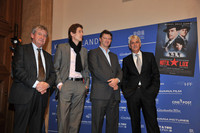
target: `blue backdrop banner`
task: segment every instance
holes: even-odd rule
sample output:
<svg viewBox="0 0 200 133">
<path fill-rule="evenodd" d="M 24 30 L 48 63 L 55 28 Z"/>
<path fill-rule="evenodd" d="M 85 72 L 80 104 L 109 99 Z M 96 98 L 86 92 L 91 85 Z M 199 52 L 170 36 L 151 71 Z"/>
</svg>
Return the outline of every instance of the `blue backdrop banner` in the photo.
<svg viewBox="0 0 200 133">
<path fill-rule="evenodd" d="M 159 126 L 161 133 L 200 133 L 200 117 L 197 116 L 200 111 L 200 96 L 199 98 L 200 90 L 200 84 L 199 79 L 200 79 L 198 51 L 197 49 L 198 44 L 197 33 L 197 18 L 192 18 L 171 22 L 163 23 L 127 29 L 112 31 L 113 36 L 113 40 L 110 49 L 113 52 L 118 55 L 120 66 L 122 63 L 123 58 L 127 56 L 131 53 L 128 47 L 128 37 L 131 35 L 138 35 L 141 39 L 142 44 L 141 51 L 151 52 L 155 54 L 157 63 L 161 74 L 161 78 L 160 90 L 156 100 L 157 112 L 158 116 L 157 121 L 158 119 Z M 130 117 L 127 108 L 126 101 L 121 92 L 121 101 L 119 109 L 120 113 L 119 116 L 119 133 L 128 133 L 132 132 L 131 128 Z M 91 103 L 89 98 L 90 92 L 85 100 L 84 113 L 81 122 L 80 133 L 91 133 Z M 181 51 L 174 42 L 172 49 L 166 50 L 166 46 L 169 41 L 169 36 L 167 32 L 166 32 L 171 24 L 176 25 L 178 30 L 178 37 L 185 41 L 182 47 L 185 49 Z M 48 133 L 53 133 L 57 132 L 57 119 L 56 114 L 57 106 L 57 102 L 55 99 L 55 95 L 54 92 L 50 98 L 49 130 L 48 128 Z M 99 33 L 85 36 L 84 35 L 83 46 L 89 50 L 99 47 Z M 68 42 L 68 39 L 62 39 L 60 40 L 54 40 L 52 43 L 52 54 L 55 54 L 57 45 L 63 43 Z M 189 27 L 188 33 L 186 35 L 185 40 L 181 36 L 181 26 L 185 25 Z M 141 126 L 142 132 L 146 133 L 145 123 L 142 115 Z M 105 120 L 104 122 L 103 133 L 105 133 Z"/>
</svg>

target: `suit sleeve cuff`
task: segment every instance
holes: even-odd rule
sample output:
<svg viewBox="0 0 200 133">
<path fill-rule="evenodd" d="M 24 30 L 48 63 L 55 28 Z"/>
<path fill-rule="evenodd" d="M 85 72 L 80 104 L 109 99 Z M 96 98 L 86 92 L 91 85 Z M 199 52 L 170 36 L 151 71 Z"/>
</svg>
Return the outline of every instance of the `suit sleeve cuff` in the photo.
<svg viewBox="0 0 200 133">
<path fill-rule="evenodd" d="M 39 82 L 37 79 L 36 81 L 32 87 L 32 88 L 36 88 L 36 87 Z"/>
<path fill-rule="evenodd" d="M 118 78 L 118 83 L 120 83 L 120 79 L 118 77 L 117 80 Z"/>
<path fill-rule="evenodd" d="M 60 85 L 64 85 L 63 84 L 61 81 L 57 86 L 58 89 Z"/>
</svg>

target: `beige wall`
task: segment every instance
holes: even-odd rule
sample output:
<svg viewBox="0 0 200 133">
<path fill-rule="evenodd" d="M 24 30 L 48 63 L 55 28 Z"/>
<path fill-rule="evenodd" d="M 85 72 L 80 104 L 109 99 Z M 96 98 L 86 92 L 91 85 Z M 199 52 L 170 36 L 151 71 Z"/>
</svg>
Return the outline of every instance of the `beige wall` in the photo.
<svg viewBox="0 0 200 133">
<path fill-rule="evenodd" d="M 200 20 L 200 0 L 130 0 L 126 2 L 121 2 L 124 0 L 54 0 L 53 9 L 53 40 L 57 40 L 60 39 L 67 38 L 67 31 L 69 27 L 72 23 L 81 23 L 84 27 L 84 33 L 85 35 L 97 33 L 101 32 L 104 28 L 112 31 L 115 30 L 130 28 L 148 25 L 155 24 L 177 20 L 185 19 L 190 18 L 197 17 L 198 21 Z M 198 31 L 200 31 L 200 23 L 198 23 Z M 200 32 L 198 37 L 200 41 Z"/>
<path fill-rule="evenodd" d="M 40 24 L 46 26 L 48 30 L 48 39 L 47 44 L 43 47 L 47 52 L 51 53 L 52 32 L 52 12 L 53 0 L 32 0 L 34 1 L 27 0 L 23 0 L 23 4 L 22 19 L 22 36 L 21 34 L 22 39 L 22 43 L 25 44 L 30 43 L 31 41 L 31 36 L 30 38 L 31 31 L 33 27 Z"/>
<path fill-rule="evenodd" d="M 52 40 L 57 40 L 61 39 L 68 38 L 67 31 L 70 25 L 74 23 L 79 23 L 83 25 L 84 29 L 84 34 L 87 35 L 91 34 L 100 33 L 103 29 L 107 29 L 111 31 L 116 30 L 136 27 L 166 22 L 184 19 L 197 17 L 198 37 L 198 43 L 200 47 L 200 22 L 199 24 L 200 16 L 200 0 L 54 0 L 53 7 L 53 27 Z M 126 1 L 128 2 L 121 2 Z M 200 60 L 200 54 L 199 57 Z"/>
</svg>

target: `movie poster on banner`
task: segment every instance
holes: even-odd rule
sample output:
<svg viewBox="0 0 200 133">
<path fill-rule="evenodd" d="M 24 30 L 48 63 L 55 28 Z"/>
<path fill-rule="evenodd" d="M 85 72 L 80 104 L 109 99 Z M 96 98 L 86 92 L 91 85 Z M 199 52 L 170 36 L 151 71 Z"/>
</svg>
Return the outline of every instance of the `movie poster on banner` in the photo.
<svg viewBox="0 0 200 133">
<path fill-rule="evenodd" d="M 196 56 L 197 40 L 197 22 L 187 21 L 186 22 L 180 21 L 182 22 L 179 21 L 175 22 L 170 22 L 158 24 L 158 29 L 156 48 L 156 60 L 158 64 L 159 70 L 161 74 L 177 75 L 182 76 L 188 76 L 193 77 L 194 75 L 195 60 Z"/>
</svg>

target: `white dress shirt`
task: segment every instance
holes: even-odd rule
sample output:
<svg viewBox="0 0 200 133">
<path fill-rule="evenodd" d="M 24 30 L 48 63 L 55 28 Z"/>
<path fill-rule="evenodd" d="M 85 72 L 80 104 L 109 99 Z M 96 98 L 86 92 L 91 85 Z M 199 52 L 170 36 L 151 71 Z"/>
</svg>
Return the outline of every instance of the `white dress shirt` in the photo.
<svg viewBox="0 0 200 133">
<path fill-rule="evenodd" d="M 37 77 L 38 75 L 39 68 L 38 65 L 38 49 L 37 51 L 38 47 L 32 42 L 33 49 L 35 56 L 36 61 L 37 73 Z M 45 74 L 46 72 L 46 67 L 45 60 L 42 48 L 39 48 L 42 50 L 40 52 L 43 66 L 44 68 Z M 36 88 L 36 87 L 39 82 L 37 79 L 36 81 L 32 87 L 35 88 Z"/>
</svg>

